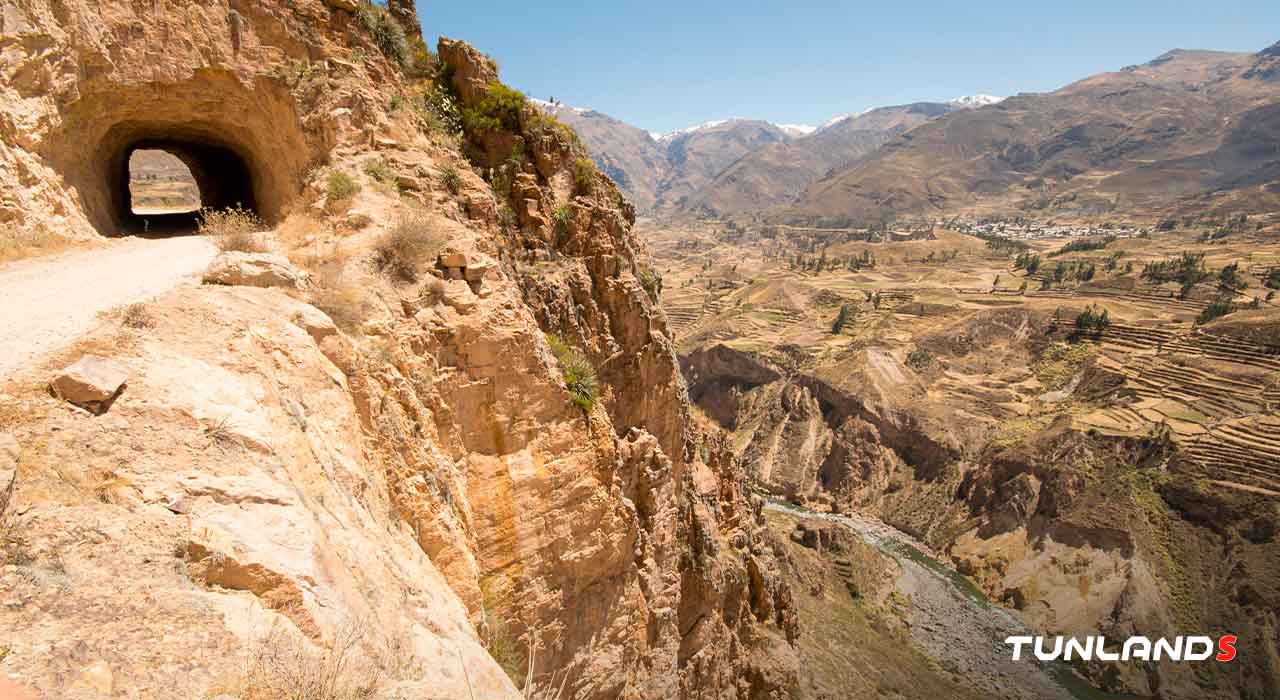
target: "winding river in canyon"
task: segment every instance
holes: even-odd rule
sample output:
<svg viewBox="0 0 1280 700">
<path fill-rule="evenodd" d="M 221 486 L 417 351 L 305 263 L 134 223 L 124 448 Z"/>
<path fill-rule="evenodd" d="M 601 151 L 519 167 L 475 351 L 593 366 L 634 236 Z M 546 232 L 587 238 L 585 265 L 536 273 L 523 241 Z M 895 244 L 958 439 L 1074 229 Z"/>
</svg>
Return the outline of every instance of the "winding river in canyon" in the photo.
<svg viewBox="0 0 1280 700">
<path fill-rule="evenodd" d="M 828 514 L 769 499 L 765 508 L 797 516 L 839 524 L 897 562 L 901 572 L 894 584 L 897 591 L 911 600 L 910 640 L 945 667 L 955 669 L 993 697 L 1021 697 L 1048 700 L 1138 700 L 1136 696 L 1108 693 L 1094 688 L 1062 662 L 1042 663 L 1026 656 L 1017 662 L 1010 660 L 1010 647 L 1003 642 L 1009 636 L 1037 634 L 1012 611 L 991 602 L 974 583 L 938 558 L 924 544 L 873 517 L 857 514 Z"/>
</svg>

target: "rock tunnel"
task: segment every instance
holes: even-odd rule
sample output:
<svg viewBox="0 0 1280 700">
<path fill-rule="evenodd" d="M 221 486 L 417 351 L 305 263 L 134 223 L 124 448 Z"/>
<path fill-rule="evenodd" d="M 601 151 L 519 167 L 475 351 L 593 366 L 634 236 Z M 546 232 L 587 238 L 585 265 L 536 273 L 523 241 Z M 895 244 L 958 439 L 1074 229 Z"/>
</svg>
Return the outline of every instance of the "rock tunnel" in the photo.
<svg viewBox="0 0 1280 700">
<path fill-rule="evenodd" d="M 77 193 L 86 218 L 102 235 L 113 236 L 147 232 L 160 235 L 189 233 L 195 230 L 196 212 L 143 216 L 131 209 L 130 160 L 135 151 L 162 150 L 180 159 L 195 181 L 202 207 L 218 209 L 236 206 L 250 210 L 270 224 L 280 219 L 301 187 L 303 175 L 311 165 L 311 152 L 288 92 L 265 80 L 248 85 L 226 72 L 202 71 L 184 82 L 115 86 L 108 91 L 87 94 L 64 111 L 64 139 L 56 140 L 48 159 Z"/>
<path fill-rule="evenodd" d="M 200 206 L 215 209 L 238 207 L 262 214 L 255 191 L 255 177 L 247 156 L 214 134 L 188 125 L 176 126 L 130 126 L 129 131 L 140 136 L 108 145 L 107 189 L 112 198 L 111 214 L 118 227 L 128 232 L 181 232 L 194 230 L 197 212 L 166 213 L 139 213 L 133 205 L 130 163 L 135 152 L 150 150 L 165 151 L 180 160 L 195 181 L 199 196 Z"/>
</svg>

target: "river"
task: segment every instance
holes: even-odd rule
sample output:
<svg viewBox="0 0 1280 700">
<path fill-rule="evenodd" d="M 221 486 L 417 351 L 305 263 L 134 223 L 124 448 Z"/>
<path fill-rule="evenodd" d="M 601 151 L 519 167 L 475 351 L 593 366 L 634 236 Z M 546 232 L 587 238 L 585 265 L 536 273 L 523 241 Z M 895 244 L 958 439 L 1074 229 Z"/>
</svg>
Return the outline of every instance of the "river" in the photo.
<svg viewBox="0 0 1280 700">
<path fill-rule="evenodd" d="M 1026 653 L 1020 661 L 1011 660 L 1011 648 L 1003 642 L 1007 637 L 1037 634 L 1013 612 L 991 602 L 974 583 L 928 552 L 929 548 L 908 535 L 872 517 L 855 514 L 831 515 L 768 499 L 767 509 L 840 524 L 897 562 L 902 572 L 895 583 L 897 591 L 911 600 L 909 616 L 911 641 L 946 668 L 956 669 L 976 687 L 996 698 L 1039 700 L 1139 700 L 1136 696 L 1108 693 L 1094 688 L 1062 662 L 1043 663 Z"/>
</svg>

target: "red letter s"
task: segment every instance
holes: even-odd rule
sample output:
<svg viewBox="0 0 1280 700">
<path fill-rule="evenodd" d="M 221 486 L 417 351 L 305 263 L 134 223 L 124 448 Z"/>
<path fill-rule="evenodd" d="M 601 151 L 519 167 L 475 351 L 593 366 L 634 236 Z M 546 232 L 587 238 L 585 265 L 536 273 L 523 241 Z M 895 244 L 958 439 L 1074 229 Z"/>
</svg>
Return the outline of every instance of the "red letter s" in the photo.
<svg viewBox="0 0 1280 700">
<path fill-rule="evenodd" d="M 1234 635 L 1225 635 L 1219 639 L 1218 647 L 1220 651 L 1215 657 L 1218 662 L 1231 662 L 1236 656 L 1237 652 L 1234 645 L 1237 643 L 1238 637 Z"/>
</svg>

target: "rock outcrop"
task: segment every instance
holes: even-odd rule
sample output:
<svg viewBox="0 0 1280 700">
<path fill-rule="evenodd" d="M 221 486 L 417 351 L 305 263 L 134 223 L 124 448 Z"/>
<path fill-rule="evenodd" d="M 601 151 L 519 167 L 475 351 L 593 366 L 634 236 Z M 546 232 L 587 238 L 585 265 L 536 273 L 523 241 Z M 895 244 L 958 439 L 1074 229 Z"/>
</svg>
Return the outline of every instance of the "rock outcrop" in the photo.
<svg viewBox="0 0 1280 700">
<path fill-rule="evenodd" d="M 216 258 L 204 274 L 203 279 L 206 284 L 215 284 L 237 286 L 276 287 L 298 290 L 306 286 L 307 276 L 291 264 L 284 256 L 266 253 L 232 252 L 224 252 Z"/>
</svg>

